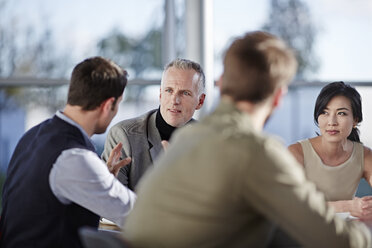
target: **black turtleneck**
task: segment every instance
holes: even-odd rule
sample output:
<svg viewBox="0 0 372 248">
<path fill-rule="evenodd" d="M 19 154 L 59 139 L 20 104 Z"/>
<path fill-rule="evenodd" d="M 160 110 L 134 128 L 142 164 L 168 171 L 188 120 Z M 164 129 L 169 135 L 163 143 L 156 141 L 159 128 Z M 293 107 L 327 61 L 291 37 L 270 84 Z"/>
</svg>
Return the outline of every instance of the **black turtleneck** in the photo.
<svg viewBox="0 0 372 248">
<path fill-rule="evenodd" d="M 160 134 L 162 140 L 164 140 L 168 141 L 176 128 L 168 124 L 163 118 L 160 112 L 160 108 L 159 108 L 156 115 L 156 126 Z"/>
</svg>

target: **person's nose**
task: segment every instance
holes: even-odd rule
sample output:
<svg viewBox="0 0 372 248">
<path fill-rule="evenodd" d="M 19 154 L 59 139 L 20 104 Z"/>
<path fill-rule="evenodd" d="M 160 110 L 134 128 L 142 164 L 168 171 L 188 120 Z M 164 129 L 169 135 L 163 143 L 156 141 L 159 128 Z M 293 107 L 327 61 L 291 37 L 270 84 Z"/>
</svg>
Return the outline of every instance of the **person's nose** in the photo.
<svg viewBox="0 0 372 248">
<path fill-rule="evenodd" d="M 172 103 L 175 104 L 180 104 L 180 102 L 181 100 L 179 95 L 178 94 L 174 94 L 172 97 Z"/>
<path fill-rule="evenodd" d="M 328 121 L 328 125 L 331 126 L 336 126 L 338 124 L 337 117 L 337 116 L 333 114 L 329 116 Z"/>
</svg>

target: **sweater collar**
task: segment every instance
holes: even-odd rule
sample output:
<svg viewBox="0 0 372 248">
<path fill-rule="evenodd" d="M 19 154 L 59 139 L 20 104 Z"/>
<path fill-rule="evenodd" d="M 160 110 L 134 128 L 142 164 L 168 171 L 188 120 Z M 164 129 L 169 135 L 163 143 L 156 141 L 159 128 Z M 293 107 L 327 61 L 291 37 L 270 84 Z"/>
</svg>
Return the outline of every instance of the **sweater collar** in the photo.
<svg viewBox="0 0 372 248">
<path fill-rule="evenodd" d="M 162 140 L 164 140 L 168 141 L 170 138 L 172 134 L 176 129 L 177 128 L 170 125 L 165 121 L 160 112 L 160 106 L 156 114 L 156 126 L 158 130 Z"/>
</svg>

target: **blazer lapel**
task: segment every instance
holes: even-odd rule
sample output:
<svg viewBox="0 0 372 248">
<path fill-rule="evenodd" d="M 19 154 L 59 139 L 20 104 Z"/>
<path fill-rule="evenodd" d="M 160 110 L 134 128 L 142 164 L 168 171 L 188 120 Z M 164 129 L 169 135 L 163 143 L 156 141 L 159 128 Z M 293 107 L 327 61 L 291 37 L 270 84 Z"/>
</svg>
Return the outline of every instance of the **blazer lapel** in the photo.
<svg viewBox="0 0 372 248">
<path fill-rule="evenodd" d="M 148 124 L 148 141 L 150 144 L 150 153 L 152 161 L 153 162 L 154 162 L 158 155 L 162 152 L 163 148 L 161 142 L 161 138 L 159 133 L 156 127 L 156 115 L 157 111 L 156 111 L 150 116 Z"/>
</svg>

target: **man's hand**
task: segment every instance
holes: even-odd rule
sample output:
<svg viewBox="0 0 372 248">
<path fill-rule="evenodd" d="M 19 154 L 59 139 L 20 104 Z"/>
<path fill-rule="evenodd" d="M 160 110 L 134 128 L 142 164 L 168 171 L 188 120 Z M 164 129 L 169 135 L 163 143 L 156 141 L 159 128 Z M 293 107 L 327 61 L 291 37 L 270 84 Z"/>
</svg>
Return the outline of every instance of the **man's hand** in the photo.
<svg viewBox="0 0 372 248">
<path fill-rule="evenodd" d="M 116 178 L 121 168 L 127 165 L 131 162 L 131 158 L 129 157 L 128 157 L 122 160 L 120 160 L 122 145 L 122 143 L 118 143 L 112 150 L 109 157 L 107 161 L 107 165 L 110 172 L 111 172 Z"/>
</svg>

